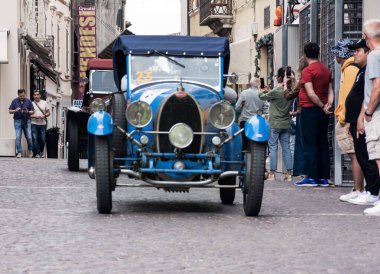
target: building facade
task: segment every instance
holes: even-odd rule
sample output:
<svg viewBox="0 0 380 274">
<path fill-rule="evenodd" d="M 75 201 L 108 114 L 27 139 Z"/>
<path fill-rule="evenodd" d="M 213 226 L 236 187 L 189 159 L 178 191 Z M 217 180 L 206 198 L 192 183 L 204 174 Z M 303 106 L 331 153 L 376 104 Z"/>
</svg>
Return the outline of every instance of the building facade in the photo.
<svg viewBox="0 0 380 274">
<path fill-rule="evenodd" d="M 0 156 L 9 156 L 14 155 L 15 148 L 14 143 L 15 136 L 12 116 L 7 113 L 11 101 L 17 96 L 17 89 L 24 88 L 27 92 L 27 97 L 31 99 L 33 90 L 40 89 L 44 98 L 49 103 L 51 115 L 48 119 L 48 128 L 56 126 L 64 129 L 64 108 L 70 106 L 72 68 L 71 63 L 71 29 L 70 0 L 25 0 L 9 1 L 1 0 L 0 5 L 8 8 L 0 10 L 0 27 L 9 30 L 6 45 L 8 63 L 0 65 L 0 96 L 1 100 L 0 121 Z"/>
</svg>

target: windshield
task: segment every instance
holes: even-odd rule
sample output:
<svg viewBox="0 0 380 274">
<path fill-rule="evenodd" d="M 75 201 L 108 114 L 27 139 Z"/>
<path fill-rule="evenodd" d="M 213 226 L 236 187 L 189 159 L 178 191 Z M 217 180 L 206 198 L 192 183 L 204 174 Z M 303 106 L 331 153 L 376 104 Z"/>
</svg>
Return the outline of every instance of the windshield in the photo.
<svg viewBox="0 0 380 274">
<path fill-rule="evenodd" d="M 93 70 L 95 71 L 91 71 L 90 82 L 90 88 L 91 92 L 96 93 L 107 93 L 117 91 L 117 88 L 115 84 L 114 79 L 113 70 Z"/>
<path fill-rule="evenodd" d="M 130 83 L 132 89 L 142 84 L 143 84 L 155 81 L 173 80 L 194 81 L 199 82 L 213 87 L 218 89 L 220 82 L 220 70 L 219 72 L 220 65 L 218 57 L 185 57 L 167 56 L 163 53 L 160 53 L 160 56 L 131 56 L 131 72 Z"/>
</svg>

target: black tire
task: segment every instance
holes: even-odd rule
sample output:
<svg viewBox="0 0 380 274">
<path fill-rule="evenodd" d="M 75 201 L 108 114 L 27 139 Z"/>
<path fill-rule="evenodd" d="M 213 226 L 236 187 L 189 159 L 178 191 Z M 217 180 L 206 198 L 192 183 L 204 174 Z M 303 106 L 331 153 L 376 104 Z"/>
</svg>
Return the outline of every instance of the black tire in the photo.
<svg viewBox="0 0 380 274">
<path fill-rule="evenodd" d="M 265 176 L 265 165 L 267 142 L 257 142 L 249 141 L 249 148 L 246 157 L 246 173 L 245 177 L 246 187 L 245 192 L 243 195 L 243 199 L 244 211 L 247 216 L 258 216 L 260 211 L 262 202 L 264 186 Z"/>
<path fill-rule="evenodd" d="M 112 162 L 109 146 L 109 141 L 107 136 L 95 136 L 95 174 L 96 184 L 97 206 L 98 212 L 102 214 L 107 214 L 111 212 L 112 206 L 112 189 L 113 179 L 111 165 L 112 167 Z"/>
<path fill-rule="evenodd" d="M 111 115 L 115 125 L 117 125 L 123 129 L 126 129 L 126 121 L 125 114 L 126 104 L 124 94 L 114 94 L 112 101 Z M 124 150 L 125 148 L 125 136 L 122 132 L 117 129 L 115 129 L 113 133 L 113 149 L 115 158 L 124 156 L 125 152 Z"/>
<path fill-rule="evenodd" d="M 222 204 L 230 205 L 233 204 L 235 197 L 235 192 L 236 194 L 235 188 L 220 188 L 220 197 Z M 235 185 L 236 183 L 236 177 L 234 176 L 230 177 L 227 177 L 219 180 L 219 184 L 222 185 Z"/>
<path fill-rule="evenodd" d="M 80 157 L 79 154 L 79 146 L 80 142 L 79 137 L 79 124 L 71 120 L 69 120 L 68 129 L 68 169 L 71 171 L 78 171 L 79 169 L 79 161 Z"/>
</svg>

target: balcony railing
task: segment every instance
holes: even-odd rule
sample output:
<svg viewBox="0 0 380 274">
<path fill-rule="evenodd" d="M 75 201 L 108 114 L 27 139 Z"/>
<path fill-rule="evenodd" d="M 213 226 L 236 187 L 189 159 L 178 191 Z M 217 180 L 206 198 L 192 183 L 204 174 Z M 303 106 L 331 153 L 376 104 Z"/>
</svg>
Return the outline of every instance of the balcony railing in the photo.
<svg viewBox="0 0 380 274">
<path fill-rule="evenodd" d="M 205 26 L 209 25 L 213 22 L 212 21 L 224 19 L 232 19 L 232 0 L 200 0 L 200 24 L 201 26 Z"/>
</svg>

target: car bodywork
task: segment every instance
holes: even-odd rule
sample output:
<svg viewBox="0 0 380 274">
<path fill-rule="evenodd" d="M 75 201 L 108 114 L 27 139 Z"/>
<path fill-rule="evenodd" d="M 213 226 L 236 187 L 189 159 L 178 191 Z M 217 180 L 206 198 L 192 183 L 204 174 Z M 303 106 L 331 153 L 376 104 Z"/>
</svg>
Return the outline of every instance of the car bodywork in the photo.
<svg viewBox="0 0 380 274">
<path fill-rule="evenodd" d="M 87 129 L 94 137 L 95 141 L 89 149 L 93 154 L 94 161 L 89 163 L 89 176 L 96 179 L 98 211 L 102 213 L 109 213 L 112 208 L 112 191 L 118 186 L 150 186 L 169 191 L 187 191 L 193 187 L 220 187 L 220 198 L 224 204 L 233 204 L 236 188 L 241 188 L 243 192 L 245 213 L 249 216 L 257 216 L 260 210 L 264 183 L 266 144 L 269 137 L 269 127 L 267 121 L 259 115 L 252 117 L 246 124 L 245 129 L 240 129 L 235 121 L 235 113 L 231 104 L 224 99 L 224 90 L 229 64 L 229 44 L 227 38 L 176 36 L 136 36 L 120 36 L 116 41 L 113 48 L 114 78 L 119 91 L 113 94 L 116 108 L 107 113 L 104 103 L 89 119 Z M 122 184 L 117 182 L 119 174 L 126 174 L 141 182 Z M 249 149 L 243 152 L 241 134 L 245 134 L 250 140 Z M 114 138 L 117 132 L 123 134 L 122 138 Z"/>
</svg>

